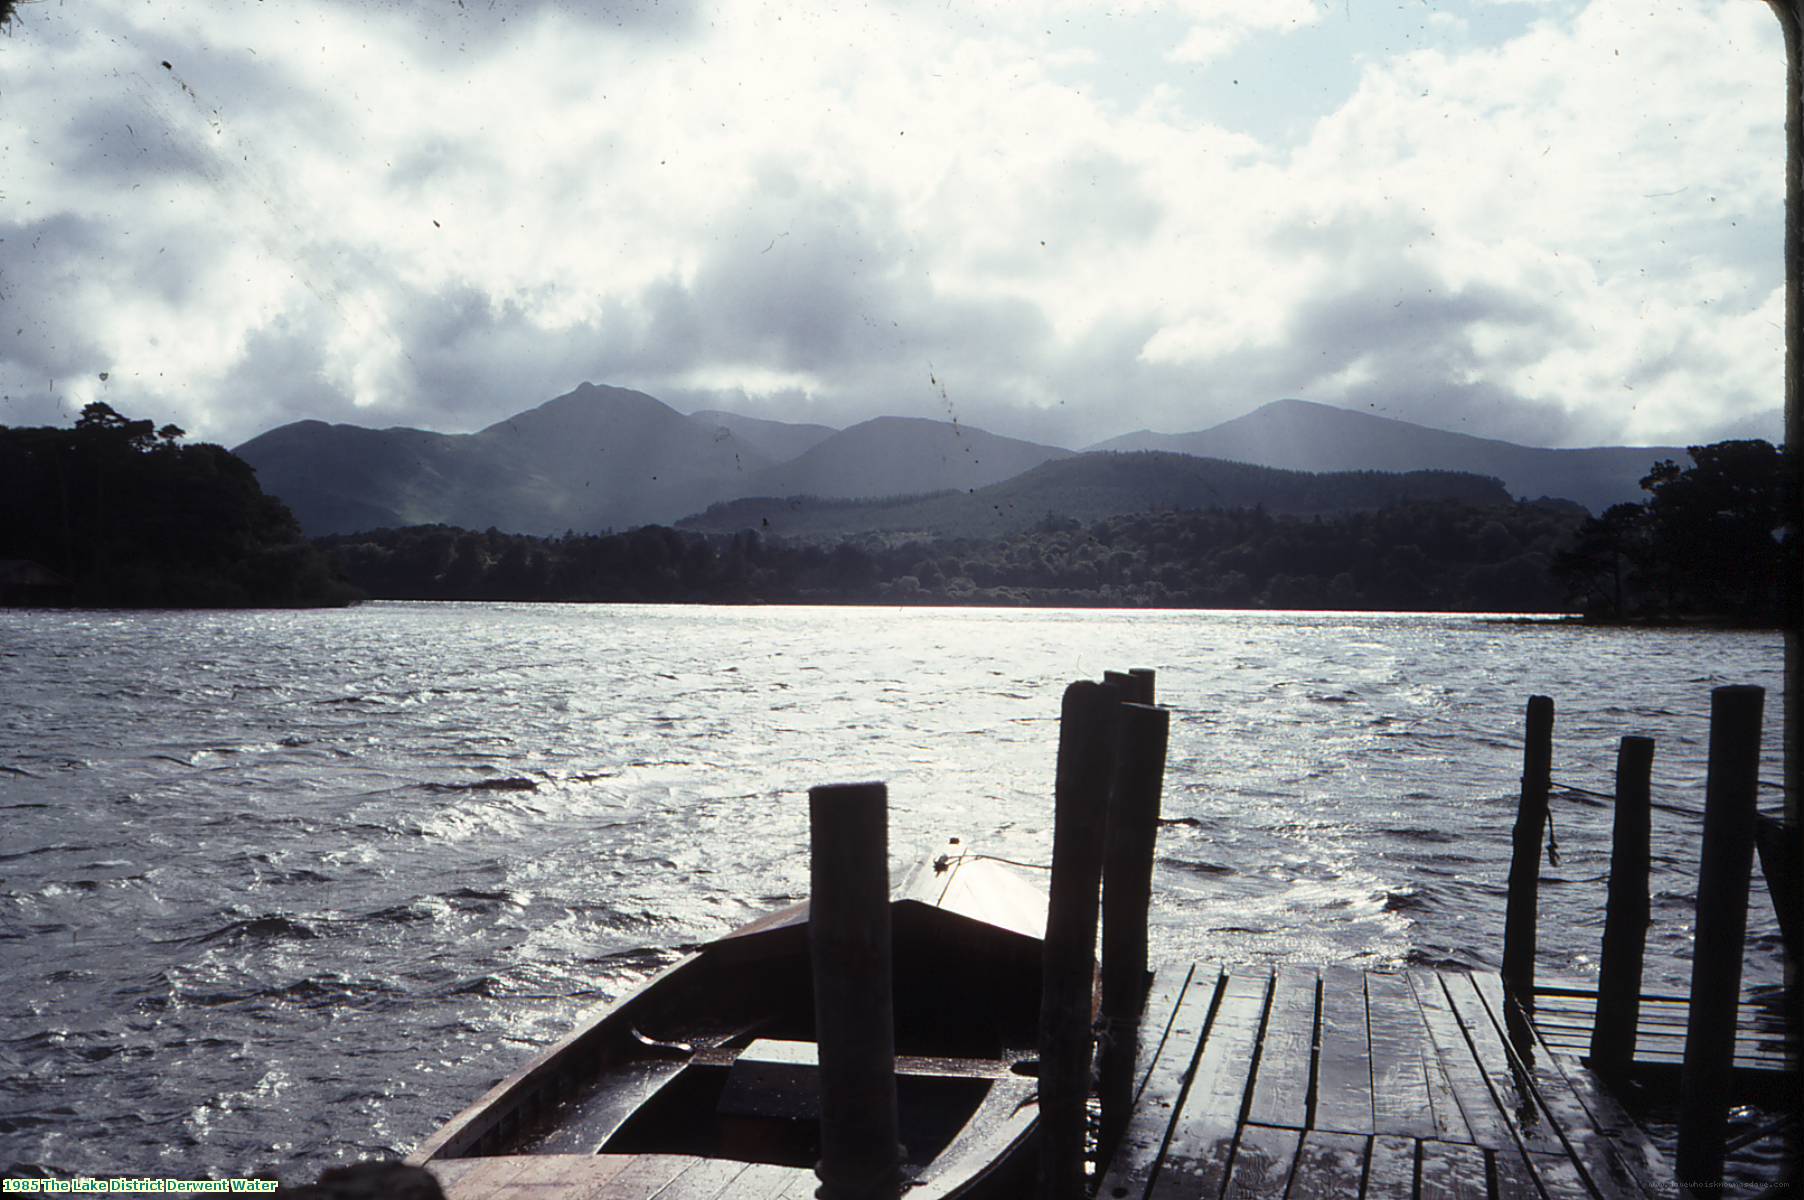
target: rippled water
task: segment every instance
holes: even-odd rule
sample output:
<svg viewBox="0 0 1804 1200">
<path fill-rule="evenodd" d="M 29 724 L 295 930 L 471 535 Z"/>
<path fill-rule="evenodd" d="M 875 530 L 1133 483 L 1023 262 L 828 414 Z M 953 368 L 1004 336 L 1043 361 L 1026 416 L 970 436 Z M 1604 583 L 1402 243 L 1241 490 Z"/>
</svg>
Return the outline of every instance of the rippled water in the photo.
<svg viewBox="0 0 1804 1200">
<path fill-rule="evenodd" d="M 1058 697 L 1066 681 L 1150 665 L 1175 716 L 1153 916 L 1155 952 L 1171 958 L 1495 965 L 1526 695 L 1557 698 L 1555 779 L 1606 792 L 1620 734 L 1657 736 L 1656 800 L 1700 806 L 1710 687 L 1746 681 L 1769 688 L 1767 778 L 1778 778 L 1780 639 L 1739 633 L 1592 630 L 1442 616 L 587 606 L 374 604 L 337 613 L 0 613 L 0 1173 L 266 1175 L 303 1180 L 335 1160 L 404 1151 L 572 1022 L 689 946 L 806 891 L 806 786 L 858 778 L 889 781 L 897 865 L 958 831 L 1011 858 L 1046 861 Z M 1546 973 L 1594 974 L 1608 845 L 1608 810 L 1563 800 L 1555 808 L 1563 865 L 1544 869 L 1542 955 Z M 1657 812 L 1649 984 L 1685 987 L 1697 823 Z M 1776 926 L 1763 892 L 1750 912 L 1749 977 L 1778 980 Z"/>
</svg>

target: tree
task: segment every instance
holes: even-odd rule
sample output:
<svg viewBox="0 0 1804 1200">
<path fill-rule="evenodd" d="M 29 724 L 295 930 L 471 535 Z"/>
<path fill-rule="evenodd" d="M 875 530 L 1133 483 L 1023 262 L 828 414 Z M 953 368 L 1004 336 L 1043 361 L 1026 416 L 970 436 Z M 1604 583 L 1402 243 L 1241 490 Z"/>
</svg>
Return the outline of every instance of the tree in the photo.
<svg viewBox="0 0 1804 1200">
<path fill-rule="evenodd" d="M 1601 516 L 1587 519 L 1575 533 L 1572 544 L 1555 555 L 1550 569 L 1566 588 L 1569 597 L 1583 601 L 1588 612 L 1614 619 L 1625 616 L 1628 588 L 1639 580 L 1635 573 L 1647 562 L 1649 542 L 1648 511 L 1644 504 L 1623 503 L 1609 507 Z"/>
<path fill-rule="evenodd" d="M 1722 617 L 1762 625 L 1780 620 L 1785 563 L 1796 561 L 1796 544 L 1788 535 L 1789 520 L 1781 500 L 1788 454 L 1761 440 L 1739 440 L 1689 448 L 1694 465 L 1682 468 L 1670 459 L 1656 463 L 1642 482 L 1650 497 L 1639 505 L 1618 505 L 1581 525 L 1568 545 L 1555 556 L 1552 569 L 1574 598 L 1584 599 L 1589 613 L 1614 619 L 1639 614 Z"/>
<path fill-rule="evenodd" d="M 179 445 L 180 429 L 128 417 L 99 402 L 86 406 L 72 428 L 0 428 L 0 509 L 9 519 L 0 525 L 0 558 L 20 558 L 52 565 L 74 581 L 74 600 L 84 604 L 182 606 L 289 605 L 350 602 L 356 593 L 335 579 L 320 551 L 302 541 L 292 514 L 279 500 L 263 493 L 250 466 L 217 444 Z"/>
<path fill-rule="evenodd" d="M 1652 494 L 1648 504 L 1651 560 L 1670 603 L 1700 611 L 1730 615 L 1745 620 L 1773 620 L 1777 615 L 1781 544 L 1776 535 L 1787 524 L 1781 501 L 1784 455 L 1764 440 L 1739 440 L 1689 448 L 1695 465 L 1682 471 L 1671 461 L 1659 463 L 1641 485 Z"/>
</svg>

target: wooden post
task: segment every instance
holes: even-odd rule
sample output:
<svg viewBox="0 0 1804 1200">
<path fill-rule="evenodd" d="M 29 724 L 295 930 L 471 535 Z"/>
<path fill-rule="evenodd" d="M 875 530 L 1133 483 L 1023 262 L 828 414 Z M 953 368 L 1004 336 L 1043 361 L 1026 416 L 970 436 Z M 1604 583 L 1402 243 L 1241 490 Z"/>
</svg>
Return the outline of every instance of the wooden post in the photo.
<svg viewBox="0 0 1804 1200">
<path fill-rule="evenodd" d="M 1680 1086 L 1676 1173 L 1680 1184 L 1713 1184 L 1720 1181 L 1725 1150 L 1725 1129 L 1731 1079 L 1755 824 L 1764 689 L 1751 686 L 1732 686 L 1713 689 L 1703 835 L 1697 894 L 1690 1004 Z"/>
<path fill-rule="evenodd" d="M 1532 695 L 1527 703 L 1524 763 L 1518 813 L 1513 832 L 1501 974 L 1506 988 L 1525 1009 L 1532 1009 L 1540 855 L 1547 816 L 1550 785 L 1554 706 L 1551 697 Z"/>
<path fill-rule="evenodd" d="M 1145 705 L 1155 704 L 1155 670 L 1148 668 L 1131 668 L 1129 674 L 1136 682 L 1137 690 L 1133 698 L 1134 702 Z"/>
<path fill-rule="evenodd" d="M 1786 838 L 1783 820 L 1762 815 L 1757 818 L 1755 836 L 1758 858 L 1780 929 L 1782 947 L 1787 963 L 1794 966 L 1804 952 L 1804 874 L 1795 844 Z"/>
<path fill-rule="evenodd" d="M 1804 327 L 1804 0 L 1769 0 L 1781 25 L 1787 69 L 1785 94 L 1786 178 L 1784 237 L 1785 335 L 1784 411 L 1786 454 L 1781 512 L 1789 515 L 1794 539 L 1804 498 Z M 1795 567 L 1787 581 L 1791 594 L 1782 600 L 1784 643 L 1782 723 L 1783 767 L 1783 818 L 1774 831 L 1783 845 L 1783 856 L 1795 870 L 1804 863 L 1804 762 L 1800 757 L 1801 732 L 1804 728 L 1804 692 L 1799 664 L 1804 660 L 1804 614 Z M 1793 953 L 1785 958 L 1786 1069 L 1796 1081 L 1804 1071 L 1804 979 L 1795 938 L 1790 942 Z M 1788 1107 L 1790 1117 L 1782 1154 L 1793 1165 L 1804 1163 L 1804 1088 L 1793 1086 Z M 1789 905 L 1794 917 L 1804 916 L 1804 903 Z"/>
<path fill-rule="evenodd" d="M 1169 728 L 1168 710 L 1131 702 L 1120 707 L 1105 838 L 1102 907 L 1102 1014 L 1105 1033 L 1101 1053 L 1101 1130 L 1097 1161 L 1108 1163 L 1126 1124 L 1132 1101 L 1135 1031 L 1144 1003 L 1148 963 L 1147 919 Z"/>
<path fill-rule="evenodd" d="M 887 849 L 887 790 L 881 782 L 810 788 L 811 862 L 810 939 L 820 1075 L 821 1157 L 816 1169 L 821 1200 L 893 1200 L 901 1191 L 901 1156 L 895 1076 L 894 1017 Z"/>
<path fill-rule="evenodd" d="M 1617 1081 L 1626 1076 L 1631 1066 L 1636 1041 L 1646 933 L 1650 914 L 1649 900 L 1651 771 L 1655 743 L 1649 737 L 1622 737 L 1617 760 L 1612 848 L 1596 1012 L 1591 1041 L 1590 1065 L 1600 1076 Z"/>
<path fill-rule="evenodd" d="M 1085 1110 L 1090 1089 L 1092 1004 L 1099 891 L 1116 697 L 1112 687 L 1082 680 L 1069 686 L 1063 696 L 1055 792 L 1055 825 L 1047 928 L 1043 951 L 1043 984 L 1039 1034 L 1040 1162 L 1038 1195 L 1045 1200 L 1082 1200 L 1084 1194 Z"/>
</svg>

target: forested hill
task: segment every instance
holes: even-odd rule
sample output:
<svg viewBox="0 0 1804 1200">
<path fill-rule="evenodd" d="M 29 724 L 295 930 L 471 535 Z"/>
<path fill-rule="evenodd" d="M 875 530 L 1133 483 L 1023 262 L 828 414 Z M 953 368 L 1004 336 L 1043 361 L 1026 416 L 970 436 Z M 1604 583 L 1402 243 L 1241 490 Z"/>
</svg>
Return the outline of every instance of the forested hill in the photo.
<svg viewBox="0 0 1804 1200">
<path fill-rule="evenodd" d="M 28 565 L 38 593 L 55 602 L 111 606 L 203 607 L 336 605 L 358 599 L 315 546 L 303 540 L 290 510 L 260 489 L 253 469 L 218 444 L 184 445 L 182 429 L 124 417 L 104 403 L 89 403 L 72 429 L 0 426 L 0 559 Z"/>
<path fill-rule="evenodd" d="M 1090 524 L 1055 517 L 1000 538 L 858 538 L 831 545 L 768 537 L 759 533 L 711 534 L 652 526 L 617 534 L 541 538 L 440 527 L 397 529 L 320 539 L 350 579 L 377 597 L 409 599 L 526 599 L 648 602 L 893 603 L 1096 606 L 1344 608 L 1530 612 L 1560 609 L 1564 596 L 1547 567 L 1583 515 L 1575 506 L 1555 504 L 1472 505 L 1437 499 L 1330 516 L 1280 516 L 1261 510 L 1172 511 L 1118 515 Z"/>
<path fill-rule="evenodd" d="M 1450 471 L 1308 473 L 1165 452 L 1143 451 L 1130 453 L 1096 452 L 1048 461 L 1005 481 L 969 491 L 865 501 L 830 500 L 811 496 L 738 500 L 719 504 L 678 523 L 681 528 L 718 532 L 752 529 L 788 537 L 828 539 L 866 533 L 904 533 L 936 537 L 992 538 L 1024 530 L 1049 517 L 1090 524 L 1114 516 L 1152 511 L 1260 508 L 1271 514 L 1321 515 L 1378 509 L 1415 500 L 1443 500 L 1475 505 L 1508 505 L 1511 497 L 1498 480 Z"/>
</svg>

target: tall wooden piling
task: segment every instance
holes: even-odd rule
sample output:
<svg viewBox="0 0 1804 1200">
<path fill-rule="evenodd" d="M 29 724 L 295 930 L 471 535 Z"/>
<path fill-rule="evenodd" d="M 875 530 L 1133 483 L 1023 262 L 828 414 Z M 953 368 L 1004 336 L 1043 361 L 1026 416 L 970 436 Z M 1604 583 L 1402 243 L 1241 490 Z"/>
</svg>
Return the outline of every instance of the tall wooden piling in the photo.
<svg viewBox="0 0 1804 1200">
<path fill-rule="evenodd" d="M 1155 704 L 1155 671 L 1150 668 L 1131 668 L 1128 673 L 1135 683 L 1135 691 L 1131 698 L 1134 702 L 1146 705 Z"/>
<path fill-rule="evenodd" d="M 1532 1007 L 1535 956 L 1540 853 L 1547 819 L 1550 787 L 1554 706 L 1551 698 L 1535 694 L 1527 703 L 1523 770 L 1518 814 L 1513 832 L 1501 974 L 1504 984 L 1524 1007 Z"/>
<path fill-rule="evenodd" d="M 894 1200 L 902 1186 L 895 1066 L 893 982 L 887 843 L 887 790 L 882 783 L 820 786 L 810 789 L 811 858 L 810 939 L 820 1075 L 821 1157 L 817 1167 L 820 1200 Z"/>
<path fill-rule="evenodd" d="M 1799 855 L 1797 845 L 1786 837 L 1784 822 L 1780 819 L 1763 815 L 1758 817 L 1755 830 L 1757 855 L 1780 929 L 1782 944 L 1787 962 L 1795 964 L 1804 954 L 1804 859 Z"/>
<path fill-rule="evenodd" d="M 1704 824 L 1697 893 L 1692 974 L 1686 1041 L 1682 1067 L 1676 1174 L 1680 1184 L 1713 1184 L 1721 1179 L 1754 840 L 1764 690 L 1750 685 L 1713 689 Z"/>
<path fill-rule="evenodd" d="M 1084 1194 L 1085 1112 L 1090 1083 L 1092 1002 L 1100 881 L 1111 770 L 1111 746 L 1117 702 L 1115 688 L 1082 680 L 1068 686 L 1063 697 L 1055 788 L 1055 824 L 1047 927 L 1043 950 L 1043 979 L 1040 1024 L 1040 1143 L 1039 1196 L 1046 1200 L 1082 1200 Z"/>
<path fill-rule="evenodd" d="M 1102 1009 L 1104 1036 L 1100 1058 L 1101 1127 L 1098 1160 L 1108 1162 L 1131 1110 L 1136 1026 L 1144 1003 L 1148 963 L 1147 924 L 1158 822 L 1169 731 L 1169 711 L 1131 702 L 1120 706 L 1105 838 L 1102 904 Z"/>
<path fill-rule="evenodd" d="M 1617 761 L 1612 848 L 1596 1012 L 1590 1048 L 1590 1065 L 1601 1077 L 1618 1080 L 1625 1077 L 1632 1062 L 1637 1032 L 1646 933 L 1650 917 L 1649 883 L 1651 822 L 1651 770 L 1655 746 L 1651 738 L 1628 736 L 1621 739 Z"/>
</svg>

